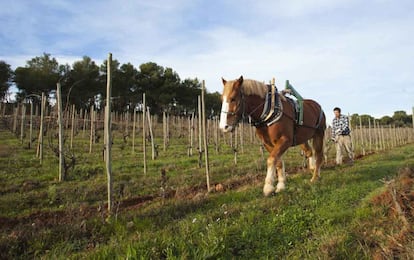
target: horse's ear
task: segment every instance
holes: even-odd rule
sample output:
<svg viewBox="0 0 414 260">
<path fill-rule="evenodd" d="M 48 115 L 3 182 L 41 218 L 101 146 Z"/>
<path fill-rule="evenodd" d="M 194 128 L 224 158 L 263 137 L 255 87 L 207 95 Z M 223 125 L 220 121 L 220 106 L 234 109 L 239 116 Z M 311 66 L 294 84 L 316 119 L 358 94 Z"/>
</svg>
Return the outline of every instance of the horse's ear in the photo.
<svg viewBox="0 0 414 260">
<path fill-rule="evenodd" d="M 240 76 L 239 80 L 238 78 L 239 85 L 242 85 L 244 78 L 243 80 L 243 76 Z"/>
<path fill-rule="evenodd" d="M 227 82 L 222 76 L 222 81 L 224 86 Z"/>
</svg>

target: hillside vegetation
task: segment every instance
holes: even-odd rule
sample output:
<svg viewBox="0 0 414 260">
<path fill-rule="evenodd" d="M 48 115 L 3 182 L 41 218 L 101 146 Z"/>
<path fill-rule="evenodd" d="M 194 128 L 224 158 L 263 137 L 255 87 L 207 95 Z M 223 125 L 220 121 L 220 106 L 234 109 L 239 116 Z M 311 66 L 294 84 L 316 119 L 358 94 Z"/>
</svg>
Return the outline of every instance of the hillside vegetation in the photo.
<svg viewBox="0 0 414 260">
<path fill-rule="evenodd" d="M 147 175 L 143 175 L 141 159 L 115 141 L 113 156 L 114 185 L 117 192 L 116 213 L 111 217 L 107 217 L 105 204 L 106 196 L 106 181 L 101 153 L 87 154 L 88 144 L 79 142 L 77 146 L 77 163 L 66 182 L 57 182 L 57 158 L 48 150 L 41 166 L 32 151 L 20 145 L 18 140 L 7 131 L 0 131 L 0 258 L 17 259 L 37 258 L 150 259 L 214 259 L 245 258 L 333 259 L 410 258 L 414 256 L 413 232 L 414 166 L 414 145 L 410 144 L 359 158 L 354 165 L 334 166 L 330 161 L 322 170 L 322 179 L 314 185 L 310 183 L 310 174 L 300 168 L 302 159 L 297 148 L 292 148 L 285 156 L 288 174 L 287 190 L 269 198 L 264 198 L 262 192 L 265 170 L 258 146 L 245 147 L 235 165 L 230 147 L 223 146 L 221 154 L 211 153 L 211 178 L 217 190 L 206 194 L 204 168 L 198 168 L 196 156 L 190 157 L 180 150 L 168 149 L 159 159 L 149 162 Z"/>
</svg>

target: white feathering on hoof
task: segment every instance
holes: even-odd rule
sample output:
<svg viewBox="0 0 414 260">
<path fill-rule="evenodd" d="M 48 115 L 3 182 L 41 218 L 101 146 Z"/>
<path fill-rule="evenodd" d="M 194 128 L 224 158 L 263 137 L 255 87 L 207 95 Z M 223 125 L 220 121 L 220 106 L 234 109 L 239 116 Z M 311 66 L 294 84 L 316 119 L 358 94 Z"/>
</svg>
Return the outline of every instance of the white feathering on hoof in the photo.
<svg viewBox="0 0 414 260">
<path fill-rule="evenodd" d="M 276 171 L 276 167 L 275 167 L 273 158 L 269 157 L 267 161 L 267 172 L 265 180 L 265 184 L 263 188 L 263 192 L 265 196 L 268 196 L 274 193 L 275 188 L 274 187 L 275 175 Z"/>
<path fill-rule="evenodd" d="M 269 196 L 273 194 L 275 190 L 274 186 L 270 184 L 266 183 L 264 186 L 263 191 L 264 196 L 268 197 Z"/>
<path fill-rule="evenodd" d="M 278 182 L 276 190 L 276 193 L 280 192 L 285 189 L 285 183 L 283 182 Z"/>
<path fill-rule="evenodd" d="M 308 158 L 309 162 L 309 168 L 310 170 L 314 170 L 316 166 L 316 161 L 314 157 L 315 156 L 312 156 Z"/>
<path fill-rule="evenodd" d="M 281 162 L 282 166 L 277 168 L 278 178 L 278 182 L 276 190 L 276 194 L 277 193 L 285 189 L 286 174 L 285 173 L 285 165 L 283 160 L 281 160 Z"/>
</svg>

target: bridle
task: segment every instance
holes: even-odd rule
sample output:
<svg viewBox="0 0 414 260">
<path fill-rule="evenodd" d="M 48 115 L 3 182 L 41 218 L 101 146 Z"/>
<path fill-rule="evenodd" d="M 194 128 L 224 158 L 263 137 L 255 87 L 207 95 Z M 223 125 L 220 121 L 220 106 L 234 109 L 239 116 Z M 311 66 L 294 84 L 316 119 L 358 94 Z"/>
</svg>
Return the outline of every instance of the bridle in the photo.
<svg viewBox="0 0 414 260">
<path fill-rule="evenodd" d="M 241 86 L 239 95 L 240 97 L 235 110 L 234 112 L 227 112 L 221 111 L 224 113 L 231 116 L 238 116 L 232 125 L 233 129 L 234 128 L 238 125 L 240 121 L 244 121 L 246 118 L 249 119 L 250 124 L 255 126 L 255 124 L 251 119 L 251 115 L 265 103 L 265 101 L 264 101 L 255 107 L 251 112 L 246 115 L 245 95 L 243 91 L 243 87 Z M 240 112 L 241 109 L 241 114 Z"/>
<path fill-rule="evenodd" d="M 244 119 L 245 109 L 244 94 L 241 88 L 239 95 L 240 97 L 236 106 L 236 110 L 235 108 L 234 112 L 224 111 L 220 111 L 223 113 L 231 116 L 235 116 L 237 117 L 233 124 L 231 125 L 233 129 L 239 124 L 240 120 Z M 240 113 L 240 109 L 242 110 L 241 115 L 239 115 Z"/>
</svg>

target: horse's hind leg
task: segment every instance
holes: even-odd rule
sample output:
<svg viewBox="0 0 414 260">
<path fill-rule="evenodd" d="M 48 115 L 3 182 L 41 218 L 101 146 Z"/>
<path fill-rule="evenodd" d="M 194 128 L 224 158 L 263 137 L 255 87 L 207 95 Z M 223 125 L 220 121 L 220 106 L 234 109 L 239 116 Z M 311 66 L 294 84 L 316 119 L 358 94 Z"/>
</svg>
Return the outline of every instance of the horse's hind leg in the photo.
<svg viewBox="0 0 414 260">
<path fill-rule="evenodd" d="M 314 137 L 313 138 L 313 146 L 315 154 L 316 159 L 315 168 L 313 171 L 313 175 L 311 181 L 312 182 L 316 181 L 320 176 L 320 169 L 323 162 L 324 157 L 323 152 L 324 154 L 324 132 L 323 130 L 321 131 L 317 131 Z"/>
<path fill-rule="evenodd" d="M 309 168 L 311 171 L 315 169 L 315 159 L 313 155 L 312 149 L 309 144 L 307 140 L 305 143 L 301 144 L 301 149 L 303 150 L 305 155 L 308 160 L 308 164 Z"/>
<path fill-rule="evenodd" d="M 286 178 L 284 161 L 281 158 L 276 165 L 276 170 L 278 177 L 278 182 L 276 188 L 276 193 L 277 193 L 285 189 L 285 184 Z"/>
</svg>

